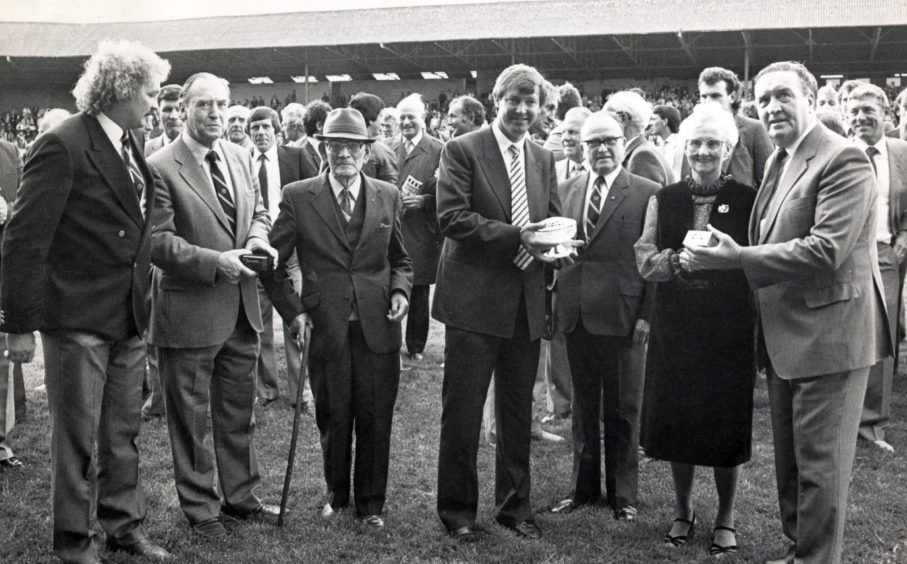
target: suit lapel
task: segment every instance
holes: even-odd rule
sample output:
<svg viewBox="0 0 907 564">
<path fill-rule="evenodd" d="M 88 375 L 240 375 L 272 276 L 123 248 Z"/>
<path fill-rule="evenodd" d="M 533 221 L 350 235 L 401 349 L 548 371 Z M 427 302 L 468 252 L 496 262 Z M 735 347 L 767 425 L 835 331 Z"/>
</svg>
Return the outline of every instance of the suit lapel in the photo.
<svg viewBox="0 0 907 564">
<path fill-rule="evenodd" d="M 290 158 L 289 152 L 284 147 L 278 146 L 277 149 L 278 164 L 280 179 L 279 178 L 280 188 L 289 183 L 289 178 L 299 178 L 300 176 L 299 172 L 294 169 L 294 164 Z"/>
<path fill-rule="evenodd" d="M 511 189 L 507 163 L 505 163 L 491 127 L 497 127 L 494 124 L 482 131 L 482 151 L 483 171 L 492 190 L 501 205 L 502 209 L 507 220 L 511 221 Z"/>
<path fill-rule="evenodd" d="M 328 179 L 328 173 L 322 173 L 321 178 L 322 182 L 311 190 L 313 190 L 312 204 L 316 213 L 324 222 L 337 239 L 349 250 L 350 246 L 334 207 L 334 195 Z"/>
<path fill-rule="evenodd" d="M 897 235 L 900 228 L 899 224 L 902 211 L 901 197 L 905 190 L 904 183 L 905 173 L 904 164 L 901 159 L 901 155 L 892 150 L 893 143 L 886 138 L 886 148 L 888 149 L 889 175 L 889 224 L 893 233 Z"/>
<path fill-rule="evenodd" d="M 565 217 L 571 218 L 577 221 L 578 228 L 582 228 L 583 205 L 585 200 L 585 193 L 588 185 L 590 173 L 587 171 L 570 179 L 565 195 L 563 205 L 563 212 Z"/>
<path fill-rule="evenodd" d="M 792 189 L 807 170 L 809 162 L 816 156 L 817 147 L 822 135 L 822 125 L 817 123 L 812 130 L 797 148 L 781 178 L 775 192 L 768 201 L 762 203 L 766 207 L 764 227 L 759 230 L 760 243 L 764 242 L 768 234 L 772 229 L 780 211 L 781 203 L 785 200 Z"/>
<path fill-rule="evenodd" d="M 629 142 L 626 147 L 624 160 L 622 166 L 626 167 L 633 153 L 639 146 L 642 142 L 642 135 L 636 137 Z"/>
<path fill-rule="evenodd" d="M 226 216 L 214 192 L 213 187 L 201 165 L 190 151 L 183 140 L 179 137 L 174 143 L 174 158 L 180 166 L 179 174 L 187 184 L 211 210 L 223 228 L 230 234 L 231 230 Z"/>
<path fill-rule="evenodd" d="M 236 245 L 244 244 L 251 224 L 251 218 L 254 210 L 250 209 L 246 195 L 247 190 L 246 187 L 250 185 L 249 180 L 243 172 L 242 166 L 235 154 L 224 148 L 224 153 L 232 184 L 234 193 L 234 204 L 236 211 L 236 228 L 235 239 Z M 252 157 L 247 157 L 250 161 Z"/>
<path fill-rule="evenodd" d="M 143 227 L 145 223 L 132 179 L 122 158 L 110 141 L 100 124 L 95 117 L 83 113 L 83 120 L 91 141 L 91 146 L 87 153 L 89 159 L 97 169 L 130 217 L 138 226 Z M 147 185 L 148 174 L 147 169 L 140 165 L 140 169 L 145 176 Z M 142 162 L 138 158 L 135 162 Z"/>
<path fill-rule="evenodd" d="M 539 222 L 547 216 L 548 200 L 545 194 L 542 181 L 542 162 L 538 159 L 534 153 L 535 146 L 528 141 L 524 141 L 525 163 L 525 171 L 527 196 L 530 214 L 530 222 Z"/>
<path fill-rule="evenodd" d="M 379 214 L 378 204 L 377 189 L 372 185 L 371 180 L 363 174 L 360 173 L 361 183 L 360 197 L 364 197 L 364 217 L 361 232 L 355 247 L 358 249 L 374 230 L 377 226 Z"/>
<path fill-rule="evenodd" d="M 602 228 L 621 204 L 627 195 L 629 184 L 629 176 L 626 170 L 622 170 L 614 180 L 613 186 L 609 187 L 607 195 L 603 195 L 602 209 L 593 233 L 586 238 L 590 243 L 602 230 Z"/>
</svg>

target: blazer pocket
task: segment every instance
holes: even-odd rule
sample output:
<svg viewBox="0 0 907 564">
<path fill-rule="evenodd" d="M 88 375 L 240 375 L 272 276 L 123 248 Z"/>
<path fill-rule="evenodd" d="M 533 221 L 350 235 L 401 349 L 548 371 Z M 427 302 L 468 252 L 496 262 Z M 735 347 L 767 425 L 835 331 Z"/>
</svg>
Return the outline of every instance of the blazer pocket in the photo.
<svg viewBox="0 0 907 564">
<path fill-rule="evenodd" d="M 320 302 L 320 297 L 321 293 L 320 290 L 315 292 L 311 292 L 307 294 L 303 294 L 301 297 L 301 302 L 305 310 L 308 311 L 318 306 Z"/>
<path fill-rule="evenodd" d="M 622 295 L 639 297 L 644 294 L 645 282 L 637 282 L 624 280 L 620 280 L 619 285 L 619 290 Z"/>
<path fill-rule="evenodd" d="M 856 298 L 861 296 L 860 289 L 854 284 L 846 283 L 826 287 L 810 291 L 804 294 L 805 303 L 810 309 L 814 309 L 826 306 L 831 304 Z"/>
<path fill-rule="evenodd" d="M 811 194 L 806 196 L 795 198 L 787 201 L 783 203 L 780 209 L 781 212 L 790 211 L 809 205 L 814 207 L 817 199 L 816 194 Z"/>
</svg>

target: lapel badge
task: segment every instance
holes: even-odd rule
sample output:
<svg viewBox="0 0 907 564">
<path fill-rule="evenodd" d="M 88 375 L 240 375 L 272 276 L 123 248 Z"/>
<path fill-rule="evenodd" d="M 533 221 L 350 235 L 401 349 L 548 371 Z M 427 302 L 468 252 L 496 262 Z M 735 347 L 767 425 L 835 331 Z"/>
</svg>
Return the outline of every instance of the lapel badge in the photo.
<svg viewBox="0 0 907 564">
<path fill-rule="evenodd" d="M 718 213 L 723 214 L 725 214 L 729 212 L 729 205 L 727 204 L 723 204 L 718 207 Z"/>
</svg>

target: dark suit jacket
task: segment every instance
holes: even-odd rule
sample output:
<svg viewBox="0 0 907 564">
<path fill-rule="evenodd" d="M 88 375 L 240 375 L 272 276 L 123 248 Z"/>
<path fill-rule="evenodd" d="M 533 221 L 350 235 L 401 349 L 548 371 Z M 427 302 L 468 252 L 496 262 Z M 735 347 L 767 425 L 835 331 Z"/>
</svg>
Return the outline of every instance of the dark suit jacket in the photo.
<svg viewBox="0 0 907 564">
<path fill-rule="evenodd" d="M 888 152 L 889 170 L 889 225 L 892 233 L 903 240 L 907 237 L 907 141 L 891 138 L 886 138 L 886 147 Z"/>
<path fill-rule="evenodd" d="M 9 142 L 0 140 L 0 194 L 8 203 L 12 203 L 15 199 L 21 179 L 23 171 L 23 162 L 16 146 Z"/>
<path fill-rule="evenodd" d="M 237 224 L 236 233 L 231 232 L 226 216 L 202 167 L 181 137 L 150 157 L 149 162 L 157 176 L 159 196 L 155 207 L 152 257 L 155 267 L 152 300 L 152 320 L 148 339 L 154 345 L 173 348 L 197 348 L 225 343 L 235 330 L 241 304 L 250 324 L 257 331 L 263 329 L 255 277 L 243 278 L 238 285 L 226 283 L 217 279 L 217 260 L 222 252 L 243 247 L 251 237 L 267 240 L 270 222 L 260 196 L 257 178 L 252 175 L 251 156 L 249 150 L 224 140 L 220 141 L 227 161 L 219 163 L 223 174 L 230 174 L 235 193 Z"/>
<path fill-rule="evenodd" d="M 290 184 L 284 188 L 279 213 L 270 235 L 271 243 L 279 252 L 278 270 L 272 275 L 262 275 L 262 281 L 276 309 L 287 323 L 302 312 L 310 313 L 314 327 L 311 344 L 312 358 L 332 358 L 342 353 L 348 333 L 348 321 L 354 299 L 366 344 L 375 353 L 388 353 L 399 349 L 402 343 L 400 324 L 387 320 L 391 293 L 401 292 L 408 297 L 412 286 L 412 264 L 403 246 L 399 219 L 401 200 L 399 192 L 395 186 L 363 176 L 359 198 L 364 198 L 364 220 L 358 242 L 351 245 L 342 225 L 327 172 L 318 177 Z M 287 262 L 296 251 L 303 277 L 303 289 L 301 298 L 294 292 L 286 277 Z"/>
<path fill-rule="evenodd" d="M 724 171 L 732 175 L 737 181 L 758 189 L 764 176 L 766 162 L 774 150 L 773 146 L 763 125 L 759 121 L 736 114 L 734 118 L 739 134 L 738 142 L 730 159 L 725 163 Z M 684 179 L 690 172 L 689 162 L 684 157 L 682 167 L 682 175 Z"/>
<path fill-rule="evenodd" d="M 624 160 L 622 164 L 625 169 L 631 173 L 653 181 L 663 187 L 674 182 L 673 173 L 670 165 L 654 144 L 640 135 L 628 142 Z"/>
<path fill-rule="evenodd" d="M 13 214 L 5 228 L 0 298 L 5 316 L 2 332 L 23 333 L 38 330 L 70 329 L 94 333 L 110 339 L 121 339 L 143 333 L 146 323 L 145 296 L 148 292 L 151 222 L 143 218 L 139 200 L 125 164 L 94 116 L 79 113 L 38 137 L 27 161 Z M 147 210 L 155 204 L 155 190 L 151 173 L 141 155 L 136 155 L 136 162 L 146 179 Z M 141 135 L 131 136 L 141 154 Z"/>
<path fill-rule="evenodd" d="M 362 168 L 362 173 L 370 177 L 396 185 L 399 179 L 399 173 L 396 154 L 382 142 L 375 142 L 370 145 L 371 149 L 370 156 Z"/>
<path fill-rule="evenodd" d="M 281 185 L 283 187 L 293 182 L 314 177 L 318 175 L 318 162 L 312 160 L 311 156 L 304 150 L 300 148 L 281 146 L 277 146 L 278 163 Z M 254 158 L 257 158 L 257 150 L 253 151 Z"/>
<path fill-rule="evenodd" d="M 750 285 L 754 290 L 768 357 L 778 376 L 784 379 L 811 377 L 843 372 L 871 366 L 893 352 L 893 337 L 889 333 L 875 243 L 876 184 L 868 156 L 851 142 L 816 124 L 791 157 L 773 197 L 768 197 L 765 185 L 759 190 L 750 221 L 750 246 L 741 250 L 741 263 Z"/>
<path fill-rule="evenodd" d="M 559 271 L 557 281 L 558 298 L 555 313 L 558 330 L 567 333 L 573 331 L 580 321 L 589 334 L 612 336 L 631 337 L 638 318 L 649 321 L 654 295 L 655 284 L 646 282 L 640 275 L 636 264 L 633 246 L 642 233 L 649 198 L 660 188 L 656 183 L 622 170 L 615 179 L 607 194 L 595 230 L 586 236 L 586 245 L 581 249 L 575 262 Z M 575 219 L 582 226 L 585 204 L 585 199 L 590 173 L 586 172 L 564 182 L 559 189 L 564 196 L 563 204 L 564 216 Z"/>
<path fill-rule="evenodd" d="M 545 270 L 541 262 L 533 260 L 523 272 L 512 262 L 521 247 L 520 227 L 511 224 L 511 189 L 508 172 L 492 129 L 494 125 L 450 140 L 442 152 L 440 173 L 437 188 L 437 207 L 441 230 L 446 237 L 439 266 L 432 313 L 433 317 L 444 324 L 466 330 L 504 338 L 512 338 L 521 295 L 525 297 L 531 339 L 541 338 L 544 328 Z M 526 186 L 531 222 L 561 215 L 553 154 L 528 140 L 525 146 Z"/>
<path fill-rule="evenodd" d="M 423 196 L 423 204 L 421 208 L 406 209 L 402 210 L 402 226 L 405 247 L 414 265 L 414 285 L 427 285 L 435 283 L 438 262 L 443 241 L 437 219 L 436 196 L 437 173 L 440 165 L 440 157 L 444 144 L 424 132 L 418 145 L 407 156 L 403 140 L 395 139 L 394 152 L 398 160 L 399 174 L 398 186 L 403 189 L 409 176 L 422 183 L 416 194 Z"/>
</svg>

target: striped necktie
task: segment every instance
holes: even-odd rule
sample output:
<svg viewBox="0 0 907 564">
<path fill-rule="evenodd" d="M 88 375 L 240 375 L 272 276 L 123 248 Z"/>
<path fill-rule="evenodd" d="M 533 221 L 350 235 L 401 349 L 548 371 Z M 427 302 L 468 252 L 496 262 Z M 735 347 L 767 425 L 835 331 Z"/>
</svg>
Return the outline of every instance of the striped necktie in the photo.
<svg viewBox="0 0 907 564">
<path fill-rule="evenodd" d="M 354 199 L 350 190 L 348 187 L 343 187 L 338 197 L 340 206 L 344 219 L 348 222 L 350 221 L 353 211 L 353 205 Z"/>
<path fill-rule="evenodd" d="M 122 148 L 122 157 L 127 168 L 141 207 L 144 216 L 145 211 L 142 196 L 145 185 L 144 178 L 132 156 L 131 141 L 128 131 L 124 131 L 122 138 L 121 136 Z"/>
<path fill-rule="evenodd" d="M 586 211 L 586 220 L 585 225 L 586 239 L 588 240 L 594 231 L 598 220 L 600 216 L 603 198 L 603 188 L 605 181 L 603 177 L 599 175 L 593 184 L 593 188 Z"/>
<path fill-rule="evenodd" d="M 212 180 L 218 200 L 228 220 L 229 225 L 234 234 L 236 232 L 236 209 L 231 196 L 224 176 L 217 163 L 220 157 L 218 153 L 212 150 L 207 153 L 205 158 L 209 163 Z"/>
<path fill-rule="evenodd" d="M 511 145 L 508 149 L 511 155 L 512 159 L 509 169 L 509 175 L 511 186 L 511 198 L 512 202 L 511 209 L 512 224 L 521 227 L 529 223 L 529 212 L 524 170 L 520 158 L 520 149 L 515 145 Z M 525 270 L 532 260 L 532 257 L 525 248 L 521 246 L 513 261 L 521 270 Z"/>
</svg>

